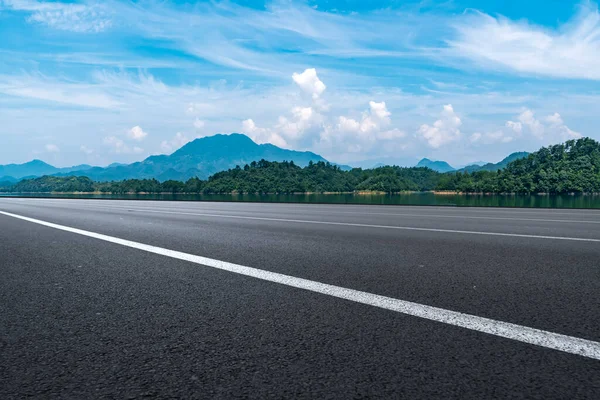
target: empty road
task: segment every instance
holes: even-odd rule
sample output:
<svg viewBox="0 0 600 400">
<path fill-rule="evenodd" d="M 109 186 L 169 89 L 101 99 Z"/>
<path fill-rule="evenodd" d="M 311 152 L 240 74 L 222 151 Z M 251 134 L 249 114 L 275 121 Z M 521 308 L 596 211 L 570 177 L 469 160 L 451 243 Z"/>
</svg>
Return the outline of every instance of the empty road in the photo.
<svg viewBox="0 0 600 400">
<path fill-rule="evenodd" d="M 600 210 L 572 210 L 183 202 L 0 198 L 0 399 L 43 398 L 391 398 L 480 398 L 600 399 Z"/>
</svg>

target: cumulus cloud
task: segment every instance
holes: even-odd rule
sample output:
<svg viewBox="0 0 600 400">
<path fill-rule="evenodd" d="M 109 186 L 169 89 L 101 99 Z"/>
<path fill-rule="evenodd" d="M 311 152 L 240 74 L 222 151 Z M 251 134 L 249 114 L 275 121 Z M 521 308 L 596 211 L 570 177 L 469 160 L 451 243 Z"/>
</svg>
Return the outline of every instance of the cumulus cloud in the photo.
<svg viewBox="0 0 600 400">
<path fill-rule="evenodd" d="M 531 110 L 527 109 L 521 113 L 518 118 L 521 124 L 529 128 L 529 129 L 533 135 L 539 138 L 543 138 L 545 128 L 540 121 L 535 118 L 534 114 Z M 512 121 L 508 121 L 509 124 Z"/>
<path fill-rule="evenodd" d="M 303 147 L 311 143 L 323 128 L 326 118 L 321 112 L 328 111 L 328 106 L 318 97 L 325 91 L 326 85 L 318 78 L 315 68 L 310 68 L 301 73 L 294 73 L 292 77 L 294 81 L 303 92 L 311 95 L 311 104 L 295 105 L 290 108 L 288 113 L 277 118 L 277 122 L 270 127 L 259 127 L 252 118 L 242 121 L 242 131 L 258 143 L 269 143 L 285 147 L 292 145 L 296 147 Z"/>
<path fill-rule="evenodd" d="M 276 123 L 269 127 L 258 126 L 253 119 L 247 119 L 242 122 L 242 131 L 259 143 L 269 142 L 279 146 L 291 146 L 295 148 L 310 148 L 316 151 L 356 152 L 369 151 L 377 146 L 378 141 L 387 141 L 384 152 L 397 150 L 401 144 L 397 140 L 406 137 L 404 131 L 391 126 L 391 114 L 384 101 L 377 102 L 372 100 L 368 102 L 368 107 L 359 118 L 343 115 L 333 118 L 328 107 L 324 107 L 322 100 L 319 96 L 325 91 L 325 85 L 318 78 L 314 69 L 307 69 L 302 74 L 294 73 L 293 78 L 302 91 L 311 95 L 311 104 L 297 105 L 293 106 L 287 114 L 278 116 Z"/>
<path fill-rule="evenodd" d="M 170 140 L 166 141 L 162 141 L 160 145 L 161 150 L 167 153 L 170 153 L 180 148 L 191 141 L 186 135 L 178 131 L 175 136 Z"/>
<path fill-rule="evenodd" d="M 129 146 L 122 140 L 114 136 L 105 137 L 103 141 L 105 145 L 109 146 L 112 150 L 114 152 L 118 154 L 138 154 L 144 151 L 142 148 L 135 146 L 133 148 Z"/>
<path fill-rule="evenodd" d="M 338 130 L 349 132 L 366 133 L 380 131 L 382 127 L 389 125 L 391 121 L 390 118 L 391 113 L 388 110 L 385 102 L 381 102 L 369 101 L 369 111 L 363 113 L 361 122 L 341 115 L 338 121 Z"/>
<path fill-rule="evenodd" d="M 278 134 L 271 129 L 258 127 L 252 119 L 247 119 L 242 122 L 242 133 L 245 133 L 257 143 L 262 144 L 266 143 L 270 143 L 280 147 L 285 147 L 289 144 Z"/>
<path fill-rule="evenodd" d="M 552 141 L 559 141 L 579 138 L 583 136 L 579 133 L 572 130 L 565 124 L 560 114 L 556 113 L 547 116 L 540 120 L 536 118 L 534 112 L 529 109 L 525 109 L 518 117 L 518 122 L 510 121 L 506 121 L 506 126 L 511 129 L 520 134 L 525 131 L 530 133 L 536 138 L 541 140 L 546 139 Z"/>
<path fill-rule="evenodd" d="M 293 73 L 292 77 L 294 82 L 305 92 L 311 95 L 313 99 L 318 99 L 325 90 L 327 86 L 321 81 L 317 75 L 316 69 L 310 68 L 301 73 Z"/>
<path fill-rule="evenodd" d="M 448 42 L 455 55 L 472 59 L 481 65 L 482 61 L 522 72 L 564 78 L 578 78 L 600 80 L 600 14 L 593 2 L 581 4 L 578 14 L 571 20 L 554 30 L 531 25 L 521 21 L 513 21 L 501 16 L 495 17 L 481 13 L 475 13 L 466 16 L 455 25 L 458 37 Z"/>
<path fill-rule="evenodd" d="M 45 147 L 46 151 L 51 153 L 55 153 L 60 151 L 59 147 L 54 144 L 47 144 Z"/>
<path fill-rule="evenodd" d="M 368 110 L 364 111 L 360 120 L 355 119 L 345 116 L 339 116 L 337 122 L 334 126 L 325 126 L 320 135 L 320 144 L 338 148 L 353 153 L 364 152 L 368 152 L 377 146 L 379 142 L 386 142 L 383 152 L 399 150 L 404 144 L 398 143 L 397 140 L 406 137 L 405 132 L 396 128 L 388 129 L 391 122 L 391 112 L 388 110 L 385 102 L 380 102 L 370 101 Z"/>
<path fill-rule="evenodd" d="M 556 131 L 565 139 L 577 139 L 583 136 L 578 132 L 573 131 L 569 127 L 565 125 L 559 113 L 555 113 L 548 116 L 544 119 L 549 125 L 551 129 Z"/>
<path fill-rule="evenodd" d="M 147 136 L 147 132 L 144 132 L 142 128 L 139 126 L 134 126 L 134 127 L 127 131 L 127 136 L 131 139 L 133 140 L 140 141 L 144 140 Z"/>
<path fill-rule="evenodd" d="M 322 124 L 322 116 L 311 107 L 302 107 L 298 106 L 291 109 L 289 117 L 283 116 L 279 116 L 275 129 L 287 141 L 297 141 L 303 138 L 305 134 L 313 129 L 319 129 Z"/>
<path fill-rule="evenodd" d="M 507 121 L 505 125 L 505 126 L 513 131 L 518 134 L 521 134 L 522 132 L 522 124 L 519 122 Z"/>
<path fill-rule="evenodd" d="M 462 123 L 461 119 L 456 115 L 451 104 L 443 106 L 441 118 L 433 123 L 433 125 L 424 124 L 418 129 L 417 134 L 426 140 L 430 147 L 434 148 L 438 148 L 448 143 L 458 140 L 461 136 L 460 127 Z"/>
</svg>

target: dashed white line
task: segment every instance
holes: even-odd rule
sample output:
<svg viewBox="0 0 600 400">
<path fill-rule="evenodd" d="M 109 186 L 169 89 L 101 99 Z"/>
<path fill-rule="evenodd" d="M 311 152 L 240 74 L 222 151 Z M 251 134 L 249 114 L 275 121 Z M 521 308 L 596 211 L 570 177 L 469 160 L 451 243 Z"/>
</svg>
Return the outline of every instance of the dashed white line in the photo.
<svg viewBox="0 0 600 400">
<path fill-rule="evenodd" d="M 263 280 L 330 296 L 430 320 L 521 342 L 590 358 L 600 360 L 600 343 L 593 341 L 560 334 L 459 312 L 402 300 L 287 275 L 181 252 L 70 227 L 6 212 L 0 211 L 0 214 L 48 227 L 104 241 L 147 252 L 193 263 Z"/>
</svg>

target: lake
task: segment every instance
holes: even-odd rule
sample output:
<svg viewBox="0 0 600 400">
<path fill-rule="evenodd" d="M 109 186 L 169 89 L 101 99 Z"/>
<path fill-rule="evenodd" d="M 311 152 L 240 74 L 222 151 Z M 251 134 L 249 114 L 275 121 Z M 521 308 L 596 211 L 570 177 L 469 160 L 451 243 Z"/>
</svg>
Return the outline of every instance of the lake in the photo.
<svg viewBox="0 0 600 400">
<path fill-rule="evenodd" d="M 292 194 L 288 195 L 224 194 L 136 194 L 126 195 L 102 194 L 86 194 L 82 195 L 66 194 L 0 194 L 5 197 L 79 198 L 94 199 L 120 199 L 153 200 L 199 201 L 260 202 L 317 203 L 350 204 L 393 205 L 423 205 L 456 206 L 499 207 L 561 208 L 600 208 L 600 195 L 493 195 L 475 194 L 471 195 L 459 194 L 438 194 L 430 192 L 423 192 L 419 193 L 381 194 Z"/>
</svg>

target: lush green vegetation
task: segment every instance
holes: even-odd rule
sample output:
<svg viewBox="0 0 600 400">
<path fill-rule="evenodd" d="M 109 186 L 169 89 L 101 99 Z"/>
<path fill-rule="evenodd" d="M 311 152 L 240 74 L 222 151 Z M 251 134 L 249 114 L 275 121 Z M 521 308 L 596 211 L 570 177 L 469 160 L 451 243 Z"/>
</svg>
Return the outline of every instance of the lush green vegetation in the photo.
<svg viewBox="0 0 600 400">
<path fill-rule="evenodd" d="M 45 176 L 44 177 L 32 179 L 26 179 L 7 187 L 0 188 L 2 191 L 30 193 L 43 192 L 89 192 L 94 191 L 95 183 L 87 177 L 67 177 Z"/>
<path fill-rule="evenodd" d="M 576 140 L 571 140 L 564 143 L 543 148 L 525 157 L 511 162 L 503 169 L 496 172 L 482 171 L 470 173 L 445 174 L 441 179 L 436 190 L 450 190 L 464 192 L 508 193 L 600 193 L 600 144 L 589 137 Z"/>
<path fill-rule="evenodd" d="M 526 157 L 510 162 L 505 169 L 493 172 L 489 171 L 439 173 L 424 167 L 407 168 L 387 166 L 368 170 L 356 169 L 345 171 L 336 166 L 323 162 L 311 163 L 303 169 L 292 162 L 270 162 L 264 160 L 214 174 L 207 180 L 192 178 L 184 182 L 171 180 L 163 182 L 153 179 L 135 179 L 112 182 L 95 182 L 85 177 L 61 177 L 49 176 L 26 180 L 0 189 L 12 192 L 82 192 L 129 193 L 278 193 L 371 191 L 389 192 L 439 190 L 464 192 L 513 193 L 600 193 L 600 143 L 588 138 L 584 138 L 544 148 Z"/>
</svg>

